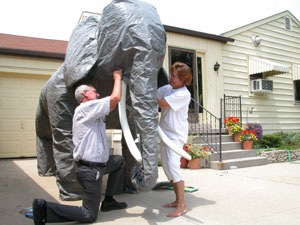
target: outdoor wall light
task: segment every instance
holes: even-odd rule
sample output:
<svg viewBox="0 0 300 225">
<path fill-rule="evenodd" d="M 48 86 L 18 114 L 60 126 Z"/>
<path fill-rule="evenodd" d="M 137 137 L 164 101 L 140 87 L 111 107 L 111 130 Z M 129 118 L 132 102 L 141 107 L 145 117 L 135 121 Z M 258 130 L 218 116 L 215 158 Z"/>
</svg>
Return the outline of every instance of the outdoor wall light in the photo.
<svg viewBox="0 0 300 225">
<path fill-rule="evenodd" d="M 217 71 L 217 73 L 220 67 L 220 65 L 217 61 L 214 66 L 214 71 Z"/>
<path fill-rule="evenodd" d="M 262 39 L 258 36 L 256 35 L 252 37 L 252 43 L 256 46 L 258 46 L 261 42 Z"/>
</svg>

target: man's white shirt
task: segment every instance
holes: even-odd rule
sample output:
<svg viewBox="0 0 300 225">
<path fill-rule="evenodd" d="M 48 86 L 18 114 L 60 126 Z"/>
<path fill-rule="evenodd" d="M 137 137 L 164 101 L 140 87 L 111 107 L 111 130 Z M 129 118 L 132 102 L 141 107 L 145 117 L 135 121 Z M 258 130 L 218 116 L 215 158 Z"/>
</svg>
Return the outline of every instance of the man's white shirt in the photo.
<svg viewBox="0 0 300 225">
<path fill-rule="evenodd" d="M 73 152 L 73 156 L 76 161 L 81 160 L 100 163 L 104 163 L 108 161 L 109 155 L 109 150 L 106 135 L 105 116 L 109 114 L 110 110 L 110 96 L 104 98 L 90 101 L 82 103 L 76 108 L 73 118 L 73 142 L 75 146 Z"/>
</svg>

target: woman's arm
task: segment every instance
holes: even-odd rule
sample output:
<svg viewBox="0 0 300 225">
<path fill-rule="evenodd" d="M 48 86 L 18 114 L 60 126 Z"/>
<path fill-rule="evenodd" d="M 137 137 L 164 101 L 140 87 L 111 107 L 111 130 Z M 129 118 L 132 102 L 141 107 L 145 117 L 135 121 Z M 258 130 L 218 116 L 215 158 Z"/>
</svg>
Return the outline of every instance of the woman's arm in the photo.
<svg viewBox="0 0 300 225">
<path fill-rule="evenodd" d="M 163 98 L 161 99 L 157 98 L 157 101 L 160 108 L 170 108 L 170 106 L 167 101 Z"/>
</svg>

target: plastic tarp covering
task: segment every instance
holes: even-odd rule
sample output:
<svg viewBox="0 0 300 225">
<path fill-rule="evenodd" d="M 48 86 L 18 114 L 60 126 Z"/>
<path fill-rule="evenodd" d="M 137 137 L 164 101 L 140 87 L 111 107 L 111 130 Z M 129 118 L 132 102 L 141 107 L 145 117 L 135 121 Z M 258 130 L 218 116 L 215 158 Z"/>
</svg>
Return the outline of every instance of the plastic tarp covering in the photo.
<svg viewBox="0 0 300 225">
<path fill-rule="evenodd" d="M 69 41 L 64 63 L 45 85 L 41 93 L 36 119 L 38 166 L 40 175 L 56 175 L 60 192 L 72 195 L 74 186 L 69 183 L 74 181 L 74 163 L 72 159 L 73 144 L 71 140 L 72 136 L 71 129 L 74 110 L 77 105 L 74 98 L 74 90 L 73 85 L 83 79 L 92 82 L 98 90 L 106 90 L 106 95 L 111 93 L 113 82 L 112 75 L 113 71 L 119 68 L 123 68 L 123 79 L 127 81 L 137 130 L 140 137 L 140 150 L 143 158 L 141 167 L 132 173 L 132 181 L 141 190 L 151 190 L 155 184 L 158 176 L 157 165 L 157 141 L 158 109 L 156 97 L 157 85 L 157 74 L 162 65 L 165 52 L 165 32 L 155 8 L 144 2 L 132 0 L 114 0 L 102 12 L 100 23 L 93 17 L 88 18 L 76 26 Z M 110 85 L 103 85 L 103 80 L 110 82 Z"/>
<path fill-rule="evenodd" d="M 73 85 L 78 81 L 82 79 L 87 75 L 90 70 L 94 65 L 97 59 L 97 43 L 96 34 L 99 22 L 97 18 L 98 17 L 90 16 L 75 27 L 70 38 L 66 52 L 64 71 L 64 76 L 67 86 L 69 87 Z"/>
</svg>

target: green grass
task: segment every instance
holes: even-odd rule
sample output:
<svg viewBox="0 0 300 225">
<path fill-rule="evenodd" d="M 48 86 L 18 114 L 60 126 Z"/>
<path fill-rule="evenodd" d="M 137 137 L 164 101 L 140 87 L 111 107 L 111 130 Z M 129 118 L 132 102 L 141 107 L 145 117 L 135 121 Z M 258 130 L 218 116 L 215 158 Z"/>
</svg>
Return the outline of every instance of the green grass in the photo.
<svg viewBox="0 0 300 225">
<path fill-rule="evenodd" d="M 263 151 L 267 151 L 282 150 L 295 150 L 300 149 L 300 145 L 293 145 L 295 146 L 291 145 L 281 145 L 280 147 L 276 148 L 258 148 L 258 150 Z"/>
</svg>

